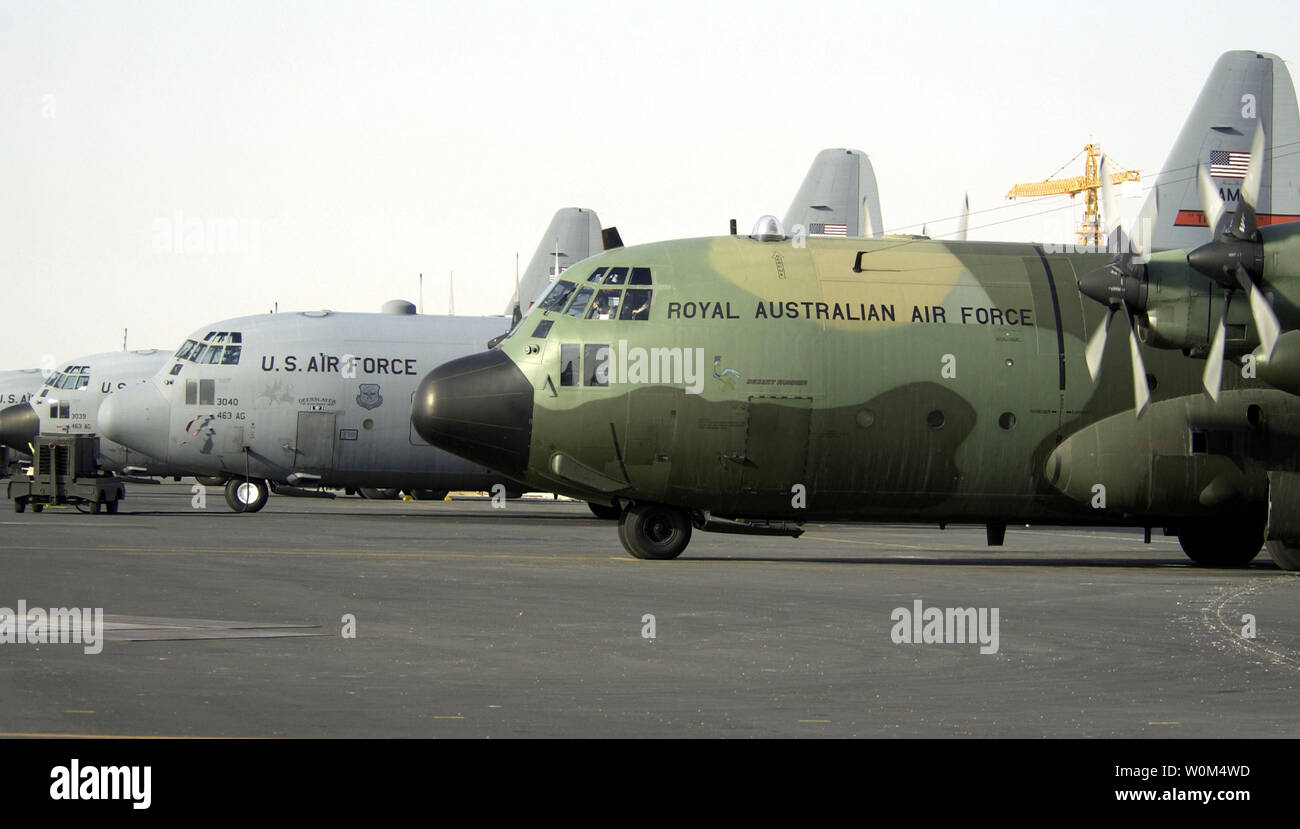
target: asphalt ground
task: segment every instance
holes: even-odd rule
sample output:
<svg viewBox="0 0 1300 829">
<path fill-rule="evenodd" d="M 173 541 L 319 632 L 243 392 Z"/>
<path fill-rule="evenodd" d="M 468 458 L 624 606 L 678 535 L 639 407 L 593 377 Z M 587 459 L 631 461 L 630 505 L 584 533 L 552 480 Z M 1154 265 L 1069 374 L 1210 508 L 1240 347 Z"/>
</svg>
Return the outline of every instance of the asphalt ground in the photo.
<svg viewBox="0 0 1300 829">
<path fill-rule="evenodd" d="M 1141 531 L 1011 527 L 1004 548 L 987 548 L 983 527 L 809 524 L 801 539 L 699 533 L 675 562 L 638 561 L 622 552 L 613 522 L 596 520 L 581 503 L 525 498 L 495 509 L 487 499 L 419 502 L 273 498 L 258 515 L 233 515 L 215 488 L 197 509 L 189 485 L 131 486 L 120 515 L 89 515 L 68 507 L 18 515 L 0 502 L 0 608 L 102 608 L 105 635 L 98 654 L 83 643 L 0 643 L 4 690 L 0 736 L 353 737 L 1295 737 L 1300 734 L 1300 624 L 1298 575 L 1278 570 L 1263 552 L 1247 570 L 1209 570 L 1191 566 L 1172 537 L 1143 544 Z M 921 609 L 971 608 L 986 619 L 983 641 L 895 642 L 919 600 Z"/>
</svg>

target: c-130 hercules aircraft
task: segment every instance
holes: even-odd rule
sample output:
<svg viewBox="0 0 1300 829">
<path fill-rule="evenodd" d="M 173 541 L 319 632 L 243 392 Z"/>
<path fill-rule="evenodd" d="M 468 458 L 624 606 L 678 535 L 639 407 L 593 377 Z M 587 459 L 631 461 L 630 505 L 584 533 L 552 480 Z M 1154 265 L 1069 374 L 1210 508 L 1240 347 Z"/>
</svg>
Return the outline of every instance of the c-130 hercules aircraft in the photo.
<svg viewBox="0 0 1300 829">
<path fill-rule="evenodd" d="M 1142 526 L 1175 532 L 1192 561 L 1207 566 L 1244 566 L 1268 539 L 1273 560 L 1288 570 L 1300 564 L 1300 226 L 1295 208 L 1296 103 L 1283 63 L 1272 56 L 1235 52 L 1220 58 L 1161 176 L 1186 181 L 1211 222 L 1223 214 L 1229 190 L 1242 201 L 1231 217 L 1200 228 L 1195 255 L 1188 246 L 1137 257 L 1115 233 L 1116 254 L 1051 250 L 1041 245 L 935 241 L 920 237 L 788 240 L 771 217 L 752 236 L 695 239 L 617 249 L 571 269 L 498 348 L 445 363 L 420 382 L 412 409 L 412 425 L 425 440 L 541 488 L 619 507 L 619 540 L 635 558 L 672 559 L 686 548 L 693 529 L 798 534 L 789 522 L 828 520 L 969 522 L 987 524 L 990 544 L 1001 544 L 1008 523 Z M 1172 197 L 1156 211 L 1155 244 L 1193 210 Z M 1253 137 L 1274 127 L 1286 150 L 1248 153 Z"/>
</svg>

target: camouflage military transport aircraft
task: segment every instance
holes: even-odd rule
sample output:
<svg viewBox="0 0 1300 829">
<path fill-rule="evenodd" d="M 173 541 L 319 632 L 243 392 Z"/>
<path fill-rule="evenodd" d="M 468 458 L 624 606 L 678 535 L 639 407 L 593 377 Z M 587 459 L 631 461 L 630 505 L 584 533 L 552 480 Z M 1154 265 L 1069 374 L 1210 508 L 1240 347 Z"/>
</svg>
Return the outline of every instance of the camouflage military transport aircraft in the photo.
<svg viewBox="0 0 1300 829">
<path fill-rule="evenodd" d="M 1142 257 L 1116 232 L 1114 254 L 1023 244 L 936 241 L 920 237 L 790 240 L 770 216 L 748 237 L 705 238 L 621 248 L 572 268 L 498 348 L 443 364 L 421 381 L 410 417 L 424 440 L 545 489 L 618 507 L 620 541 L 637 558 L 668 559 L 682 553 L 694 529 L 798 535 L 797 523 L 820 519 L 985 523 L 990 544 L 1001 544 L 1009 523 L 1146 526 L 1176 533 L 1191 560 L 1207 566 L 1242 566 L 1256 556 L 1265 540 L 1280 567 L 1300 570 L 1300 224 L 1258 222 L 1262 183 L 1270 185 L 1275 215 L 1287 184 L 1277 178 L 1281 160 L 1268 141 L 1252 150 L 1266 96 L 1277 133 L 1295 134 L 1277 99 L 1295 97 L 1280 59 L 1232 52 L 1218 62 L 1175 148 L 1175 156 L 1196 136 L 1198 150 L 1178 170 L 1172 159 L 1161 176 L 1201 182 L 1197 204 L 1211 219 L 1190 244 Z M 1216 186 L 1238 189 L 1239 205 L 1230 219 Z M 1154 235 L 1173 220 L 1160 205 Z M 1108 325 L 1122 310 L 1129 326 Z"/>
</svg>

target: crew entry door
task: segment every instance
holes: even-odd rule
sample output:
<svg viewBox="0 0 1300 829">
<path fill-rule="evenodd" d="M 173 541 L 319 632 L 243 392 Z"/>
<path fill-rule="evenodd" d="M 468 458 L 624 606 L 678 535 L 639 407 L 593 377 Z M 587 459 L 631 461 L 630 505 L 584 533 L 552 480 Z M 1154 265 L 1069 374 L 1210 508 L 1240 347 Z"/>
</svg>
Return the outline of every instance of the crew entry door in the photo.
<svg viewBox="0 0 1300 829">
<path fill-rule="evenodd" d="M 336 412 L 299 412 L 298 417 L 294 471 L 320 474 L 333 468 L 335 451 L 335 431 Z"/>
</svg>

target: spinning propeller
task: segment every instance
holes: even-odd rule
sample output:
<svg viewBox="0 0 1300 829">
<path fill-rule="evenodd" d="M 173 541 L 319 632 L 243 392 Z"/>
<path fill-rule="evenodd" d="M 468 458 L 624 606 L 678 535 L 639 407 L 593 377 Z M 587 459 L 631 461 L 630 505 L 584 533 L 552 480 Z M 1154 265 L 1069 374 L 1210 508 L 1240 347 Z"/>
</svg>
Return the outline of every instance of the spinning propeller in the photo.
<svg viewBox="0 0 1300 829">
<path fill-rule="evenodd" d="M 1257 228 L 1256 211 L 1262 176 L 1265 138 L 1262 127 L 1258 127 L 1252 142 L 1247 171 L 1240 190 L 1239 207 L 1216 239 L 1193 250 L 1186 258 L 1189 266 L 1210 278 L 1224 289 L 1224 304 L 1203 377 L 1203 385 L 1208 395 L 1217 402 L 1220 393 L 1226 332 L 1225 323 L 1233 294 L 1239 288 L 1246 293 L 1265 357 L 1271 356 L 1280 331 L 1280 324 L 1258 285 L 1263 273 L 1264 252 Z M 1204 166 L 1198 164 L 1198 189 L 1203 210 L 1212 233 L 1218 231 L 1225 211 L 1225 205 Z"/>
<path fill-rule="evenodd" d="M 1116 312 L 1123 308 L 1128 324 L 1133 381 L 1135 413 L 1140 417 L 1151 398 L 1137 334 L 1135 316 L 1145 312 L 1147 301 L 1146 261 L 1148 254 L 1149 233 L 1145 232 L 1154 221 L 1154 216 L 1144 217 L 1139 226 L 1141 232 L 1136 236 L 1127 235 L 1119 224 L 1119 210 L 1112 191 L 1108 158 L 1102 156 L 1101 171 L 1103 211 L 1107 225 L 1108 249 L 1116 254 L 1106 265 L 1082 276 L 1078 282 L 1079 292 L 1109 307 L 1109 312 L 1089 339 L 1085 352 L 1087 367 L 1093 380 L 1097 380 L 1110 325 Z M 1154 210 L 1156 201 L 1154 197 L 1147 202 Z"/>
</svg>

